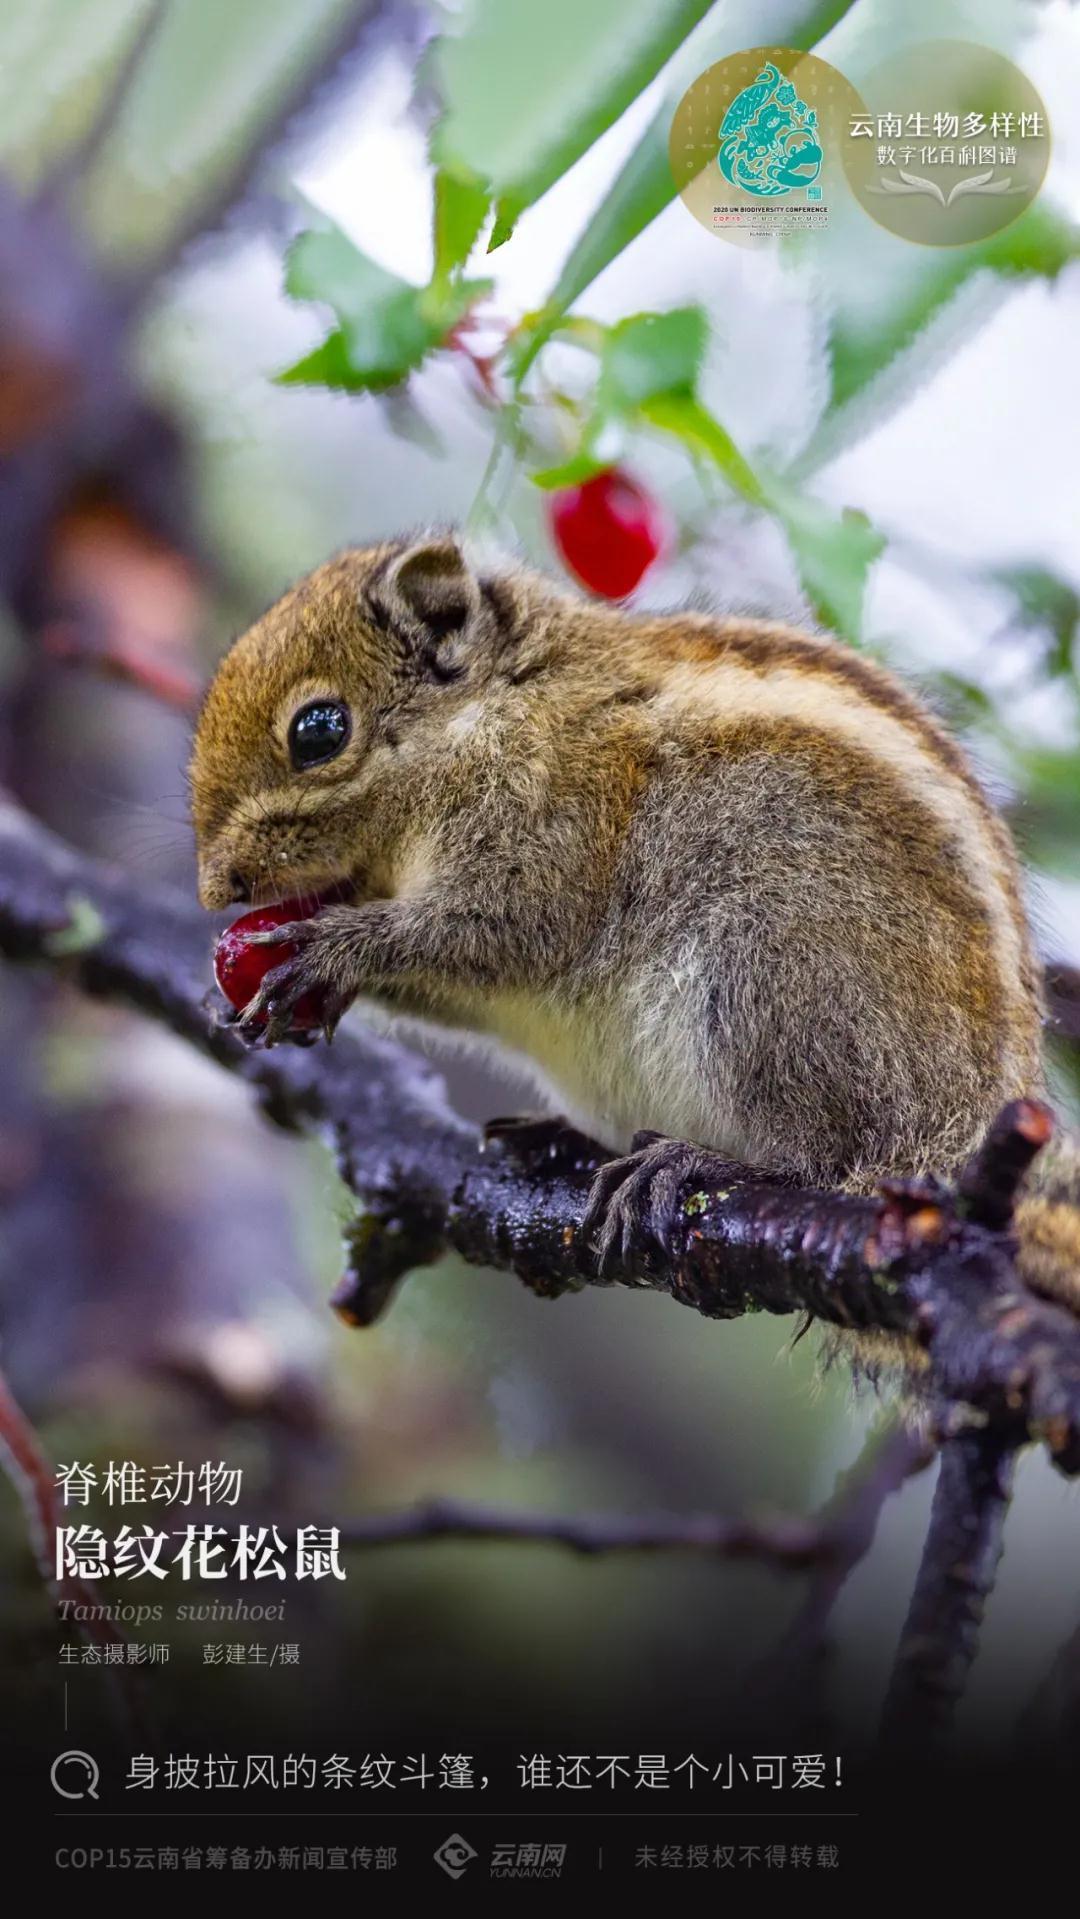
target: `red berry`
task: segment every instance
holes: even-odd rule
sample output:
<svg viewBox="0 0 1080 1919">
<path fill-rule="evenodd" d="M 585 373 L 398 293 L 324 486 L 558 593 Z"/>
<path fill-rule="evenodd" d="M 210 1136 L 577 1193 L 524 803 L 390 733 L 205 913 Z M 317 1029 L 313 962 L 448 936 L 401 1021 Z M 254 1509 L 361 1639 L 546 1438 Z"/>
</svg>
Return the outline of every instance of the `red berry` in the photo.
<svg viewBox="0 0 1080 1919">
<path fill-rule="evenodd" d="M 632 592 L 669 542 L 666 520 L 656 500 L 630 476 L 618 468 L 610 468 L 577 486 L 554 493 L 550 503 L 550 520 L 553 537 L 566 566 L 593 594 L 619 600 Z"/>
<path fill-rule="evenodd" d="M 238 919 L 219 938 L 215 952 L 215 975 L 221 991 L 235 1008 L 242 1010 L 256 994 L 267 972 L 295 956 L 298 947 L 289 943 L 270 946 L 249 944 L 247 936 L 253 933 L 267 931 L 292 921 L 310 918 L 320 903 L 309 900 L 292 900 L 257 908 Z M 294 1030 L 311 1030 L 322 1023 L 322 994 L 313 992 L 303 996 L 292 1010 L 291 1021 Z M 257 1023 L 265 1025 L 265 1016 Z"/>
</svg>

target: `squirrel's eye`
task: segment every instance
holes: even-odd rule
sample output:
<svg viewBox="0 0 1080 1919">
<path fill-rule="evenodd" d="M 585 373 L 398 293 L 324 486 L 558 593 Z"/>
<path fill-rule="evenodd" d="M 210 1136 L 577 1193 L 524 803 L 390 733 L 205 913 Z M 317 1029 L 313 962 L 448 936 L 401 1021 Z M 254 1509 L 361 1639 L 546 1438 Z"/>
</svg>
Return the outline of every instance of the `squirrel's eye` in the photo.
<svg viewBox="0 0 1080 1919">
<path fill-rule="evenodd" d="M 348 741 L 351 730 L 350 713 L 344 705 L 329 701 L 313 701 L 300 709 L 291 721 L 288 738 L 289 751 L 294 769 L 303 770 L 331 759 L 339 753 Z"/>
</svg>

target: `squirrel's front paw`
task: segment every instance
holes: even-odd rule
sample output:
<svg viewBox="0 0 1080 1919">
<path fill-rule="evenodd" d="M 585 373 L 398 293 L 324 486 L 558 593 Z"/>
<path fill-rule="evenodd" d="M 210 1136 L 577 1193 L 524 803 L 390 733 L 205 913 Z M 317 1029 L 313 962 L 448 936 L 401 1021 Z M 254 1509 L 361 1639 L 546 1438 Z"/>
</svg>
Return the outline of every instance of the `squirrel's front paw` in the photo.
<svg viewBox="0 0 1080 1919">
<path fill-rule="evenodd" d="M 679 1200 L 688 1182 L 701 1177 L 716 1158 L 700 1148 L 653 1133 L 637 1133 L 631 1154 L 604 1164 L 594 1180 L 583 1225 L 584 1237 L 594 1246 L 601 1272 L 616 1253 L 625 1260 L 641 1263 L 657 1257 L 668 1265 L 681 1249 L 686 1223 Z"/>
<path fill-rule="evenodd" d="M 288 957 L 265 973 L 258 991 L 243 1009 L 238 1022 L 239 1030 L 253 1043 L 270 1047 L 283 1040 L 306 1036 L 318 1028 L 330 1042 L 341 1018 L 355 996 L 355 990 L 345 987 L 340 933 L 329 914 L 286 924 L 248 937 L 250 945 L 289 947 Z"/>
</svg>

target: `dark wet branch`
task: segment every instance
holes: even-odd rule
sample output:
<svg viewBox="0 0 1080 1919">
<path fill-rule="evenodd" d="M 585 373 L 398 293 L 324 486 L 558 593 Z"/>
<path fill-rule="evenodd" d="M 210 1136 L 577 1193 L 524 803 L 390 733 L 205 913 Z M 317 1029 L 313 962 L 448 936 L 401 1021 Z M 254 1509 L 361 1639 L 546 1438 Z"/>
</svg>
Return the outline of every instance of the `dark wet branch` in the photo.
<svg viewBox="0 0 1080 1919">
<path fill-rule="evenodd" d="M 749 1311 L 810 1314 L 834 1326 L 907 1334 L 927 1355 L 927 1386 L 940 1411 L 962 1401 L 1014 1442 L 1036 1436 L 1066 1473 L 1080 1472 L 1080 1322 L 1027 1291 L 1016 1276 L 1007 1226 L 1015 1186 L 1049 1132 L 1049 1115 L 1031 1102 L 1010 1107 L 955 1193 L 932 1184 L 894 1182 L 876 1196 L 855 1197 L 787 1188 L 749 1169 L 709 1159 L 687 1184 L 670 1258 L 635 1243 L 601 1274 L 581 1227 L 600 1150 L 572 1137 L 560 1151 L 526 1136 L 485 1142 L 449 1108 L 439 1075 L 404 1047 L 361 1030 L 339 1037 L 333 1048 L 248 1050 L 234 1032 L 215 1021 L 208 993 L 212 928 L 196 907 L 81 857 L 11 802 L 0 809 L 0 951 L 13 959 L 47 963 L 82 987 L 150 1014 L 253 1087 L 267 1114 L 283 1126 L 326 1136 L 361 1210 L 348 1235 L 348 1271 L 334 1302 L 350 1324 L 370 1324 L 409 1270 L 451 1249 L 470 1263 L 514 1273 L 538 1296 L 551 1298 L 594 1284 L 659 1290 L 708 1317 L 731 1318 Z"/>
<path fill-rule="evenodd" d="M 943 1447 L 929 1530 L 884 1709 L 881 1738 L 886 1751 L 913 1754 L 924 1752 L 948 1724 L 976 1654 L 984 1606 L 993 1587 L 1003 1547 L 1003 1532 L 1012 1492 L 1018 1448 L 1007 1436 L 987 1430 L 971 1430 L 948 1440 Z"/>
</svg>

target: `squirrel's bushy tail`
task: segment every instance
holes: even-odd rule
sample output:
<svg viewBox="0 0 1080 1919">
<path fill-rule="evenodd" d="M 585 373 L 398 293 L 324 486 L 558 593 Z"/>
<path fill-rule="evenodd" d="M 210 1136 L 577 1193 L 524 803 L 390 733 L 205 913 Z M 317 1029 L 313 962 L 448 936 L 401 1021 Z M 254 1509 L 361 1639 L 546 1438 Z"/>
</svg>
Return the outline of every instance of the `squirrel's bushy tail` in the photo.
<svg viewBox="0 0 1080 1919">
<path fill-rule="evenodd" d="M 1019 1243 L 1018 1266 L 1023 1278 L 1037 1292 L 1069 1306 L 1080 1317 L 1080 1134 L 1063 1131 L 1057 1133 L 1036 1159 L 1028 1175 L 1015 1216 Z"/>
</svg>

